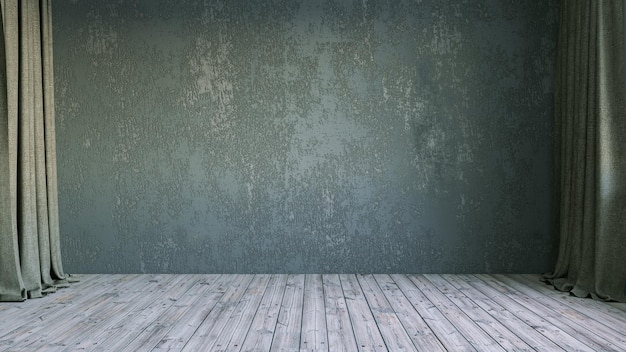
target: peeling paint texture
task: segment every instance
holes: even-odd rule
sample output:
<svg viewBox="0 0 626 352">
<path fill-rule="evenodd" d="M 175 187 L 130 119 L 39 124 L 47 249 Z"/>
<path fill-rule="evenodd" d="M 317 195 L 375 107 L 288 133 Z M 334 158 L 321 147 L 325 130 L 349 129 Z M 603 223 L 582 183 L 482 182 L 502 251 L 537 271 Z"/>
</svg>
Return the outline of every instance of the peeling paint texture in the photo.
<svg viewBox="0 0 626 352">
<path fill-rule="evenodd" d="M 390 1 L 267 1 L 68 1 L 53 3 L 60 216 L 64 262 L 70 273 L 326 273 L 331 272 L 380 273 L 547 272 L 552 262 L 553 173 L 552 148 L 552 87 L 558 5 L 557 1 L 448 1 L 436 0 Z"/>
</svg>

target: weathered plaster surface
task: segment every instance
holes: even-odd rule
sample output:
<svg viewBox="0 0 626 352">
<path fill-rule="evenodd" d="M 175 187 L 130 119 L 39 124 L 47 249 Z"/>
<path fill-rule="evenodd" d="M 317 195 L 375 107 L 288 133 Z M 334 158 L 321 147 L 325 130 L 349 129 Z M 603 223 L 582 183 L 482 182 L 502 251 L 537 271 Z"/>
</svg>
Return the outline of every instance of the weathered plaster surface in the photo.
<svg viewBox="0 0 626 352">
<path fill-rule="evenodd" d="M 57 1 L 53 2 L 60 215 L 65 266 L 72 272 L 184 272 L 188 273 L 319 272 L 536 272 L 550 269 L 552 211 L 552 82 L 557 20 L 556 1 L 451 1 L 432 0 L 402 1 L 238 1 Z"/>
</svg>

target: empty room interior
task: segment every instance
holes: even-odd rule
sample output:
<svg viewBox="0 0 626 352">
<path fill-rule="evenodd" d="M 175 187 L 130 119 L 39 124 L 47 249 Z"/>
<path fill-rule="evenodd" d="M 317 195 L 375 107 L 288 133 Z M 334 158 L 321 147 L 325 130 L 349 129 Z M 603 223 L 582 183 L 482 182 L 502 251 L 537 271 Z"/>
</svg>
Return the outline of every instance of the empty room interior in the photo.
<svg viewBox="0 0 626 352">
<path fill-rule="evenodd" d="M 383 0 L 115 0 L 2 0 L 0 96 L 0 351 L 626 351 L 626 153 L 622 139 L 626 132 L 625 9 L 623 1 Z"/>
</svg>

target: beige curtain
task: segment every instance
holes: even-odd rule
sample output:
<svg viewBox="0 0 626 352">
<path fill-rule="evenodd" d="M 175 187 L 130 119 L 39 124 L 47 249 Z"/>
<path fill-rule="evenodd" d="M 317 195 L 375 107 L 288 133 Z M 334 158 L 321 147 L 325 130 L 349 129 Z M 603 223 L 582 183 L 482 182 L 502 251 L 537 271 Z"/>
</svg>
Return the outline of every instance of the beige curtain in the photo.
<svg viewBox="0 0 626 352">
<path fill-rule="evenodd" d="M 2 16 L 0 43 L 0 301 L 17 301 L 40 296 L 68 283 L 61 262 L 57 200 L 56 159 L 55 144 L 51 12 L 50 0 L 0 0 Z"/>
<path fill-rule="evenodd" d="M 559 254 L 554 272 L 546 278 L 558 289 L 570 292 L 577 296 L 591 296 L 598 299 L 626 301 L 626 115 L 625 102 L 623 0 L 569 0 L 561 2 L 560 24 L 555 92 L 555 163 L 559 229 Z"/>
</svg>

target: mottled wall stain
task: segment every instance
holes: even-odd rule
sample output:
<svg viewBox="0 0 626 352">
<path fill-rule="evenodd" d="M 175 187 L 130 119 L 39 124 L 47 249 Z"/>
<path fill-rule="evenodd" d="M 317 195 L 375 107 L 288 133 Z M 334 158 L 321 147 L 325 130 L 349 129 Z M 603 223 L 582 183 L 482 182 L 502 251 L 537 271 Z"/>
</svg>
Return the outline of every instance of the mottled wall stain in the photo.
<svg viewBox="0 0 626 352">
<path fill-rule="evenodd" d="M 533 272 L 548 270 L 551 261 L 552 183 L 552 83 L 557 14 L 555 1 L 347 1 L 236 1 L 54 1 L 54 20 L 60 216 L 65 264 L 70 272 L 172 272 L 176 273 L 323 272 Z"/>
</svg>

